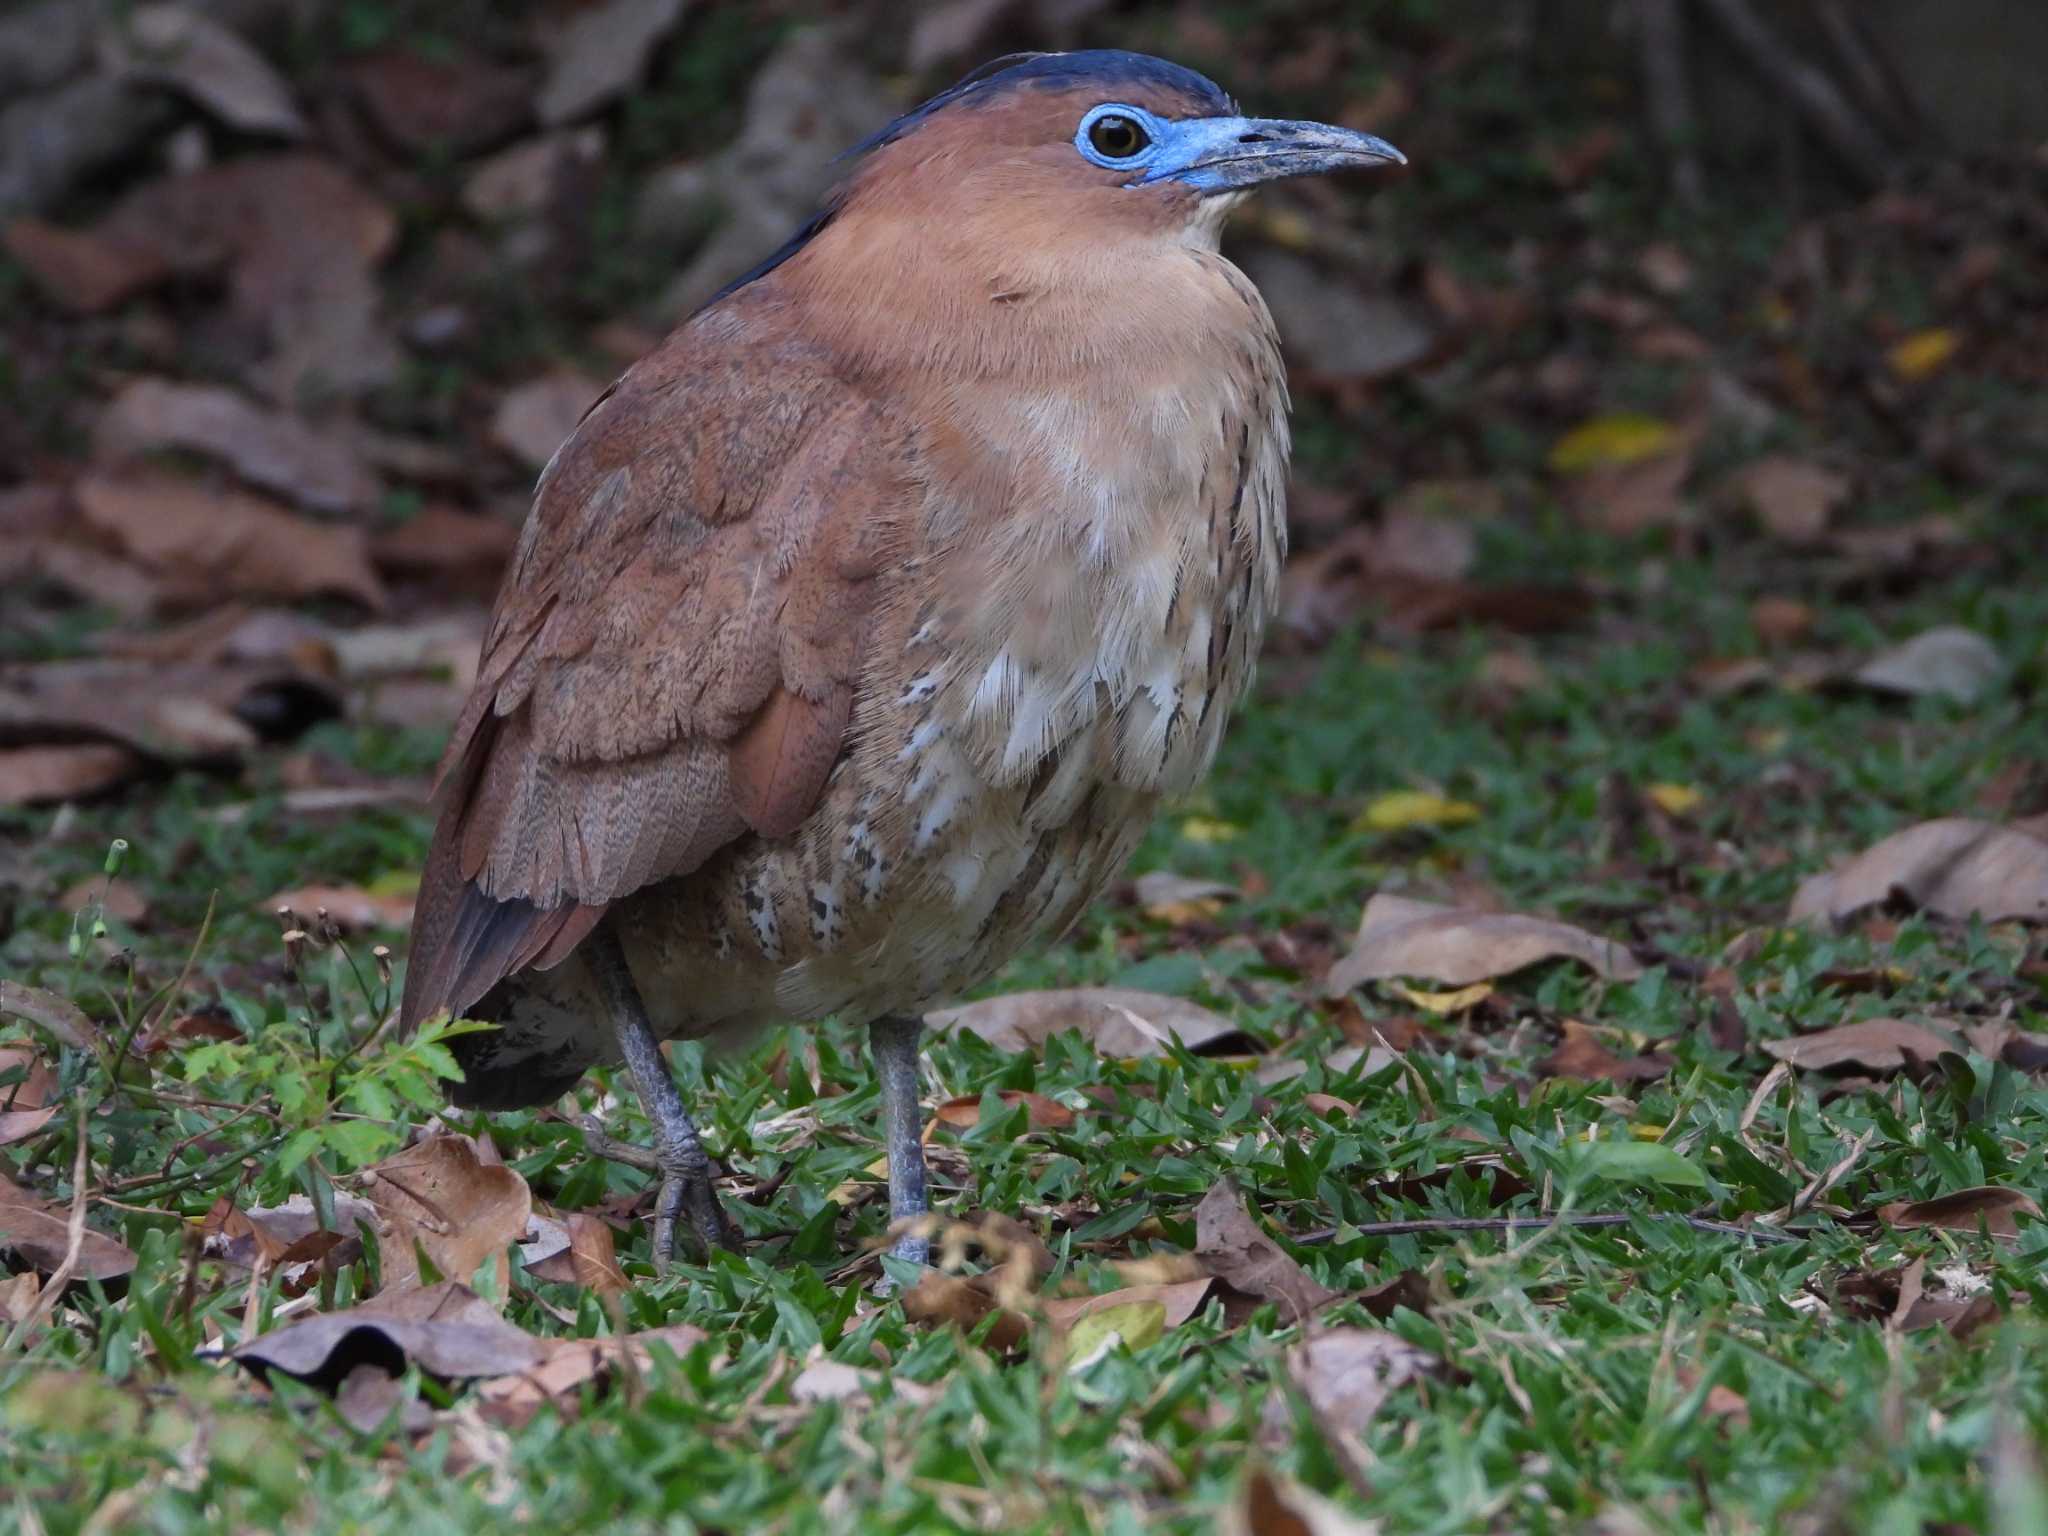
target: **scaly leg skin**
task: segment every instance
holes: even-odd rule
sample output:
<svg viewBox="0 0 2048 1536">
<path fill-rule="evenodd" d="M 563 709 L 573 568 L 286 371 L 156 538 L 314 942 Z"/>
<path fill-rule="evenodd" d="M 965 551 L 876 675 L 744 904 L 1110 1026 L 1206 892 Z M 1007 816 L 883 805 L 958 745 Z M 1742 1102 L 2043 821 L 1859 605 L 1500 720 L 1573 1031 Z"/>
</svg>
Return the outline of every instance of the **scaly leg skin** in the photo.
<svg viewBox="0 0 2048 1536">
<path fill-rule="evenodd" d="M 870 1042 L 879 1077 L 888 1159 L 892 1224 L 908 1217 L 928 1215 L 927 1174 L 922 1145 L 922 1115 L 919 1100 L 918 1065 L 922 1021 L 914 1017 L 886 1016 L 870 1023 Z M 906 1234 L 899 1237 L 892 1251 L 896 1257 L 922 1264 L 928 1259 L 929 1241 L 923 1234 Z"/>
<path fill-rule="evenodd" d="M 712 1185 L 710 1162 L 660 1049 L 641 997 L 615 935 L 602 924 L 580 946 L 608 1008 L 620 1050 L 634 1078 L 645 1111 L 654 1130 L 656 1159 L 661 1175 L 653 1226 L 653 1260 L 658 1274 L 665 1273 L 674 1252 L 677 1218 L 685 1213 L 707 1259 L 714 1248 L 734 1248 L 733 1237 Z"/>
</svg>

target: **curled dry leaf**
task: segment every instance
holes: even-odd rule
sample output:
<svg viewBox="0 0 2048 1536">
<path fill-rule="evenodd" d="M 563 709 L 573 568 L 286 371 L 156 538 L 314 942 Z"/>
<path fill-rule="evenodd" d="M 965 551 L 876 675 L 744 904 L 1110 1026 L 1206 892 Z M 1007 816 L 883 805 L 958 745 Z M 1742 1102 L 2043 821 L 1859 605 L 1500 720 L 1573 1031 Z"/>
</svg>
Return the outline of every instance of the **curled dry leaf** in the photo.
<svg viewBox="0 0 2048 1536">
<path fill-rule="evenodd" d="M 67 999 L 50 992 L 0 977 L 0 1015 L 20 1018 L 45 1030 L 62 1043 L 74 1049 L 96 1053 L 99 1045 L 98 1030 L 80 1008 Z"/>
<path fill-rule="evenodd" d="M 1768 1054 L 1795 1067 L 1819 1071 L 1848 1066 L 1872 1072 L 1898 1071 L 1911 1064 L 1930 1064 L 1944 1051 L 1957 1050 L 1957 1041 L 1916 1022 L 1880 1016 L 1781 1040 L 1764 1041 L 1763 1048 Z"/>
<path fill-rule="evenodd" d="M 1173 1282 L 1130 1286 L 1103 1294 L 1078 1297 L 1047 1298 L 1042 1304 L 1043 1313 L 1056 1331 L 1068 1332 L 1082 1319 L 1111 1308 L 1135 1304 L 1158 1304 L 1163 1310 L 1163 1327 L 1175 1328 L 1202 1312 L 1216 1284 L 1214 1277 L 1205 1275 Z"/>
<path fill-rule="evenodd" d="M 610 1226 L 600 1218 L 587 1212 L 574 1212 L 560 1218 L 563 1242 L 543 1257 L 527 1260 L 527 1271 L 539 1280 L 572 1284 L 601 1293 L 620 1293 L 630 1285 L 617 1260 L 614 1237 Z M 537 1226 L 546 1218 L 535 1217 Z"/>
<path fill-rule="evenodd" d="M 1055 1100 L 1037 1093 L 1023 1090 L 1003 1089 L 997 1095 L 1005 1105 L 1027 1105 L 1029 1127 L 1034 1130 L 1067 1129 L 1074 1125 L 1074 1112 Z M 955 1097 L 940 1104 L 933 1110 L 932 1121 L 959 1128 L 971 1128 L 978 1123 L 982 1095 L 970 1094 Z"/>
<path fill-rule="evenodd" d="M 105 743 L 37 746 L 0 750 L 0 806 L 26 805 L 90 798 L 123 786 L 142 773 L 147 765 L 143 757 L 123 746 Z"/>
<path fill-rule="evenodd" d="M 414 1288 L 421 1284 L 419 1257 L 421 1251 L 444 1278 L 466 1280 L 486 1261 L 496 1261 L 502 1281 L 510 1282 L 505 1248 L 525 1238 L 533 1209 L 526 1180 L 507 1166 L 485 1162 L 471 1137 L 438 1134 L 402 1151 L 362 1174 L 364 1196 L 382 1215 L 380 1252 L 386 1289 Z"/>
<path fill-rule="evenodd" d="M 296 417 L 260 406 L 233 389 L 144 377 L 125 386 L 104 408 L 94 429 L 96 456 L 103 465 L 174 447 L 226 461 L 249 484 L 320 511 L 343 512 L 372 506 L 381 491 L 378 482 L 345 439 L 319 431 Z"/>
<path fill-rule="evenodd" d="M 1876 1214 L 1885 1224 L 1898 1228 L 1935 1228 L 1969 1234 L 1984 1230 L 1995 1236 L 2012 1237 L 2018 1234 L 2020 1216 L 2039 1223 L 2044 1212 L 2034 1198 L 2021 1190 L 1996 1186 L 1981 1186 L 1921 1201 L 1895 1202 L 1880 1207 Z"/>
<path fill-rule="evenodd" d="M 525 1424 L 549 1404 L 568 1405 L 590 1384 L 601 1386 L 618 1377 L 642 1378 L 657 1369 L 661 1350 L 681 1359 L 710 1337 L 704 1330 L 685 1323 L 627 1335 L 587 1339 L 535 1339 L 542 1355 L 538 1363 L 481 1381 L 476 1388 L 482 1413 L 488 1420 L 509 1428 Z"/>
<path fill-rule="evenodd" d="M 1591 1081 L 1604 1079 L 1618 1084 L 1659 1079 L 1670 1071 L 1672 1060 L 1660 1055 L 1641 1055 L 1625 1060 L 1608 1051 L 1594 1028 L 1575 1018 L 1563 1022 L 1563 1037 L 1557 1048 L 1536 1064 L 1537 1074 L 1547 1077 L 1568 1077 Z"/>
<path fill-rule="evenodd" d="M 1381 1536 L 1381 1523 L 1358 1516 L 1321 1494 L 1255 1464 L 1247 1470 L 1236 1501 L 1228 1508 L 1219 1524 L 1224 1536 Z"/>
<path fill-rule="evenodd" d="M 1807 548 L 1823 542 L 1836 510 L 1847 500 L 1851 488 L 1846 478 L 1815 462 L 1784 455 L 1769 455 L 1743 468 L 1733 477 L 1737 495 L 1767 532 L 1788 545 Z"/>
<path fill-rule="evenodd" d="M 1438 1356 L 1389 1331 L 1356 1327 L 1339 1327 L 1315 1332 L 1289 1353 L 1289 1374 L 1306 1399 L 1317 1423 L 1327 1435 L 1361 1436 L 1369 1429 L 1388 1397 L 1406 1383 L 1441 1372 L 1443 1363 Z"/>
<path fill-rule="evenodd" d="M 262 1379 L 274 1370 L 333 1394 L 360 1367 L 368 1366 L 395 1378 L 412 1365 L 443 1381 L 471 1380 L 534 1370 L 547 1357 L 544 1342 L 504 1321 L 483 1297 L 452 1279 L 432 1286 L 385 1292 L 358 1307 L 297 1320 L 231 1350 L 230 1357 Z"/>
<path fill-rule="evenodd" d="M 334 924 L 347 932 L 382 928 L 405 929 L 411 924 L 415 893 L 374 891 L 355 886 L 310 885 L 281 892 L 256 907 L 266 915 L 288 907 L 301 921 L 312 922 L 323 909 Z"/>
<path fill-rule="evenodd" d="M 19 740 L 107 738 L 152 758 L 175 762 L 234 758 L 265 740 L 287 739 L 318 721 L 338 717 L 341 708 L 328 680 L 289 665 L 166 665 L 122 659 L 92 659 L 0 669 L 0 732 Z"/>
<path fill-rule="evenodd" d="M 1177 1038 L 1186 1049 L 1205 1055 L 1254 1054 L 1263 1048 L 1228 1019 L 1189 1000 L 1131 989 L 1106 987 L 1043 990 L 1009 994 L 926 1014 L 926 1026 L 941 1034 L 964 1030 L 1006 1051 L 1035 1052 L 1052 1036 L 1071 1029 L 1085 1036 L 1101 1055 L 1117 1058 L 1151 1057 L 1165 1054 L 1170 1041 Z"/>
<path fill-rule="evenodd" d="M 58 1112 L 56 1076 L 30 1045 L 20 1042 L 0 1043 L 0 1146 L 14 1144 L 40 1131 Z"/>
<path fill-rule="evenodd" d="M 2022 831 L 1970 819 L 1946 818 L 1920 824 L 1888 837 L 1836 869 L 1810 878 L 1800 885 L 1789 910 L 1790 921 L 1842 921 L 1901 896 L 1916 908 L 1952 919 L 2048 921 L 2048 842 Z"/>
<path fill-rule="evenodd" d="M 1941 626 L 1923 632 L 1871 658 L 1851 675 L 1853 681 L 1872 690 L 1908 696 L 1938 696 L 1968 705 L 1983 696 L 2000 675 L 2004 664 L 1998 650 L 1981 634 L 1960 626 Z"/>
<path fill-rule="evenodd" d="M 571 370 L 557 370 L 504 392 L 491 423 L 491 439 L 532 471 L 544 468 L 604 390 L 604 382 Z"/>
<path fill-rule="evenodd" d="M 929 1403 L 937 1394 L 932 1386 L 908 1380 L 893 1373 L 863 1368 L 824 1358 L 821 1346 L 790 1385 L 791 1398 L 798 1403 L 842 1402 L 893 1397 L 917 1405 Z"/>
<path fill-rule="evenodd" d="M 126 478 L 94 476 L 81 481 L 74 492 L 86 525 L 116 543 L 126 555 L 164 577 L 177 595 L 196 603 L 212 604 L 229 595 L 293 599 L 337 594 L 378 610 L 386 604 L 383 586 L 369 560 L 367 535 L 359 528 L 319 524 L 257 496 L 236 492 L 216 492 L 166 475 Z"/>
<path fill-rule="evenodd" d="M 1412 976 L 1459 987 L 1507 975 L 1542 961 L 1564 958 L 1578 961 L 1609 980 L 1625 980 L 1640 975 L 1642 968 L 1625 947 L 1562 922 L 1530 916 L 1456 908 L 1384 893 L 1369 900 L 1353 947 L 1333 965 L 1325 984 L 1326 995 L 1339 996 L 1368 981 Z"/>
<path fill-rule="evenodd" d="M 46 1276 L 54 1274 L 63 1264 L 69 1251 L 69 1209 L 41 1199 L 0 1173 L 0 1248 L 10 1251 L 16 1259 Z M 89 1227 L 85 1228 L 73 1278 L 84 1280 L 108 1280 L 129 1274 L 137 1265 L 137 1255 L 123 1243 Z"/>
<path fill-rule="evenodd" d="M 545 125 L 555 126 L 583 117 L 624 94 L 640 80 L 656 47 L 679 21 L 689 0 L 603 0 L 599 4 L 581 9 L 550 43 L 548 72 L 535 98 L 536 113 Z"/>
<path fill-rule="evenodd" d="M 221 22 L 184 4 L 161 3 L 136 6 L 108 28 L 101 41 L 101 61 L 116 74 L 169 87 L 191 98 L 221 121 L 241 131 L 294 139 L 303 138 L 309 131 L 283 80 L 254 48 Z"/>
<path fill-rule="evenodd" d="M 1226 1178 L 1214 1187 L 1195 1208 L 1197 1234 L 1196 1255 L 1212 1275 L 1238 1291 L 1278 1303 L 1286 1320 L 1300 1323 L 1340 1296 L 1312 1277 L 1273 1240 L 1264 1233 L 1236 1185 Z"/>
</svg>

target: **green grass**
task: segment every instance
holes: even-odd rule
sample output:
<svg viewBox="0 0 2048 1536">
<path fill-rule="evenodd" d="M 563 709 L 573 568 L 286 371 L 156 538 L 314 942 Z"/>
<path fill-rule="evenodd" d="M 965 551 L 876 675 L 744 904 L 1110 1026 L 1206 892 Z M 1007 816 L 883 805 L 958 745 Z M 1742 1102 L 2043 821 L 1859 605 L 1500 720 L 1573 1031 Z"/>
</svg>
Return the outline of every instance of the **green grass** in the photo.
<svg viewBox="0 0 2048 1536">
<path fill-rule="evenodd" d="M 1323 1064 L 1341 1038 L 1303 981 L 1233 935 L 1195 943 L 1127 907 L 1103 907 L 1062 946 L 1025 957 L 990 988 L 1114 981 L 1185 993 L 1221 1009 L 1308 1072 L 1263 1090 L 1230 1060 L 1107 1061 L 1070 1035 L 1033 1061 L 967 1039 L 932 1044 L 927 1089 L 1033 1088 L 1084 1111 L 1069 1130 L 1032 1133 L 994 1102 L 957 1142 L 975 1187 L 942 1187 L 942 1204 L 1027 1219 L 1060 1257 L 1052 1287 L 1113 1288 L 1109 1258 L 1193 1247 L 1192 1205 L 1226 1174 L 1252 1194 L 1275 1232 L 1339 1229 L 1298 1255 L 1324 1284 L 1351 1291 L 1418 1269 L 1434 1302 L 1387 1325 L 1444 1355 L 1458 1374 L 1395 1394 L 1369 1433 L 1372 1510 L 1392 1531 L 1575 1530 L 1622 1509 L 1653 1530 L 1771 1531 L 1804 1510 L 1859 1532 L 1989 1528 L 1998 1436 L 2048 1430 L 2038 1311 L 2048 1231 L 2000 1244 L 1956 1234 L 1888 1233 L 1819 1213 L 1802 1242 L 1760 1247 L 1653 1218 L 1700 1207 L 1726 1218 L 1783 1209 L 1800 1182 L 1758 1146 L 1825 1169 L 1860 1135 L 1869 1143 L 1827 1203 L 1839 1213 L 1991 1182 L 2042 1191 L 2048 1090 L 1976 1059 L 1977 1107 L 1938 1076 L 1834 1097 L 1805 1077 L 1769 1097 L 1744 1143 L 1737 1126 L 1767 1059 L 1711 1046 L 1708 997 L 1678 967 L 1617 988 L 1556 967 L 1505 983 L 1503 1013 L 1427 1036 L 1399 1066 L 1362 1079 Z M 245 1297 L 208 1263 L 189 1296 L 180 1228 L 240 1173 L 248 1204 L 350 1166 L 345 1144 L 286 1174 L 270 1151 L 282 1125 L 244 1122 L 172 1158 L 173 1176 L 261 1147 L 246 1169 L 148 1195 L 154 1213 L 101 1213 L 142 1255 L 126 1295 L 82 1294 L 62 1327 L 0 1370 L 0 1484 L 50 1532 L 76 1531 L 111 1497 L 136 1529 L 470 1530 L 498 1522 L 686 1530 L 1207 1530 L 1253 1456 L 1346 1499 L 1341 1470 L 1284 1385 L 1288 1329 L 1270 1306 L 1234 1329 L 1219 1309 L 1073 1375 L 1045 1354 L 1008 1361 L 951 1332 L 917 1330 L 843 1266 L 881 1221 L 872 1200 L 837 1218 L 825 1196 L 876 1159 L 874 1096 L 858 1039 L 833 1027 L 679 1065 L 715 1153 L 751 1183 L 795 1169 L 767 1205 L 738 1207 L 753 1249 L 653 1281 L 638 1233 L 624 1247 L 637 1281 L 616 1321 L 574 1287 L 522 1283 L 508 1315 L 537 1333 L 592 1333 L 691 1321 L 712 1340 L 641 1382 L 514 1430 L 358 1435 L 305 1388 L 270 1395 L 194 1353 L 207 1337 L 240 1337 Z M 1851 647 L 1943 618 L 1973 622 L 1997 638 L 2015 674 L 1977 706 L 1906 706 L 1835 691 L 1704 700 L 1684 680 L 1699 656 L 1746 646 L 1743 592 L 1710 568 L 1673 565 L 1670 585 L 1539 651 L 1552 683 L 1503 706 L 1474 681 L 1491 636 L 1454 637 L 1395 653 L 1348 640 L 1317 663 L 1279 662 L 1234 731 L 1200 811 L 1239 830 L 1231 841 L 1189 842 L 1180 810 L 1154 830 L 1141 866 L 1268 881 L 1217 919 L 1236 935 L 1349 930 L 1369 892 L 1463 876 L 1488 881 L 1513 908 L 1550 911 L 1711 967 L 1741 931 L 1765 930 L 1732 964 L 1752 1041 L 1873 1013 L 1984 1014 L 2009 1001 L 2033 1028 L 2040 995 L 2015 974 L 2024 936 L 1908 919 L 1887 940 L 1777 928 L 1796 879 L 1914 819 L 1969 811 L 1975 791 L 2012 760 L 2048 760 L 2048 724 L 2027 707 L 2048 635 L 2048 599 L 2021 584 L 1942 584 L 1876 611 L 1826 610 L 1822 639 Z M 417 862 L 425 824 L 394 812 L 307 823 L 235 783 L 191 776 L 76 818 L 32 853 L 45 892 L 91 874 L 115 834 L 156 909 L 129 951 L 66 955 L 69 920 L 38 896 L 0 955 L 6 971 L 74 995 L 109 1026 L 128 1015 L 127 954 L 145 991 L 174 979 L 210 898 L 216 921 L 194 969 L 253 1034 L 248 1057 L 208 1058 L 228 1098 L 259 1093 L 363 1028 L 379 983 L 358 987 L 332 950 L 288 983 L 263 898 L 301 879 L 371 881 Z M 2010 1314 L 1961 1343 L 1812 1306 L 1844 1275 L 1920 1256 L 1981 1275 Z M 631 1193 L 643 1176 L 587 1155 L 573 1126 L 525 1113 L 454 1122 L 490 1134 L 540 1198 L 578 1209 Z M 70 1055 L 63 1081 L 95 1105 L 95 1177 L 143 1172 L 220 1112 L 156 1106 Z M 1623 1089 L 1529 1076 L 1565 1016 L 1613 1026 L 1675 1058 L 1666 1079 Z M 1561 1206 L 1641 1213 L 1625 1229 L 1371 1237 L 1345 1227 L 1400 1216 L 1532 1213 Z M 932 1386 L 931 1401 L 795 1405 L 790 1379 L 814 1350 Z M 1388 837 L 1349 830 L 1366 799 L 1418 786 L 1479 805 L 1471 825 Z M 1585 1141 L 1659 1136 L 1703 1173 L 1698 1189 L 1590 1176 Z M 1653 822 L 1615 817 L 1621 786 L 1688 783 L 1706 798 L 1667 844 Z M 318 745 L 382 773 L 423 768 L 431 744 L 327 727 Z M 48 1193 L 68 1196 L 69 1134 L 55 1123 L 31 1152 Z M 1485 1152 L 1531 1188 L 1502 1207 L 1464 1161 Z M 1891 963 L 1904 972 L 1889 995 L 1844 990 L 1828 974 Z M 808 1129 L 757 1132 L 762 1121 L 809 1104 Z M 1333 1121 L 1303 1105 L 1317 1091 L 1359 1106 Z M 1711 1387 L 1738 1393 L 1745 1415 L 1708 1412 Z M 1489 559 L 1513 570 L 1532 548 L 1509 538 Z M 813 1051 L 822 1097 L 790 1066 Z M 1368 993 L 1369 1017 L 1407 1007 Z"/>
</svg>

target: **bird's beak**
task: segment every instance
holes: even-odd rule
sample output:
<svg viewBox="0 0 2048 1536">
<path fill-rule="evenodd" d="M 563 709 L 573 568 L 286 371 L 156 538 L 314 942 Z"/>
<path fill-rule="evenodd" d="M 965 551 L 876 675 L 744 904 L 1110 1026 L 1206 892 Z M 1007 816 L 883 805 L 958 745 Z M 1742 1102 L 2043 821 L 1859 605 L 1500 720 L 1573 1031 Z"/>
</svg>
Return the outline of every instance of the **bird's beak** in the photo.
<svg viewBox="0 0 2048 1536">
<path fill-rule="evenodd" d="M 1372 135 L 1318 122 L 1229 117 L 1178 119 L 1140 180 L 1146 184 L 1175 178 L 1210 194 L 1245 189 L 1265 182 L 1344 169 L 1407 165 L 1406 157 L 1390 144 Z"/>
</svg>

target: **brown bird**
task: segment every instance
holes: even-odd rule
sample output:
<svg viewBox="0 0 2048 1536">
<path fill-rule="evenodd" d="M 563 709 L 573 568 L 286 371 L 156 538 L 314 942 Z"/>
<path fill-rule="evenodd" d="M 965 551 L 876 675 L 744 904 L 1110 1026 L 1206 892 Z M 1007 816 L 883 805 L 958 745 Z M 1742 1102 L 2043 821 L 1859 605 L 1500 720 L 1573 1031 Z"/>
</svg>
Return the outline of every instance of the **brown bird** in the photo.
<svg viewBox="0 0 2048 1536">
<path fill-rule="evenodd" d="M 656 1262 L 663 1263 L 682 1213 L 707 1247 L 729 1241 L 706 1154 L 657 1045 L 786 1018 L 868 1023 L 886 1122 L 893 1218 L 927 1211 L 916 1080 L 920 1012 L 989 976 L 1030 939 L 1063 931 L 1120 871 L 1160 800 L 1199 781 L 1252 671 L 1284 559 L 1288 396 L 1273 323 L 1254 285 L 1216 249 L 1223 219 L 1253 186 L 1275 179 L 1403 161 L 1379 138 L 1321 124 L 1248 118 L 1205 76 L 1143 54 L 1099 51 L 1015 56 L 990 64 L 859 145 L 844 183 L 786 246 L 718 295 L 606 391 L 545 470 L 439 776 L 439 816 L 418 903 L 403 1009 L 406 1028 L 445 1009 L 502 1026 L 457 1040 L 456 1104 L 491 1109 L 548 1103 L 596 1063 L 625 1059 L 657 1133 Z"/>
</svg>

